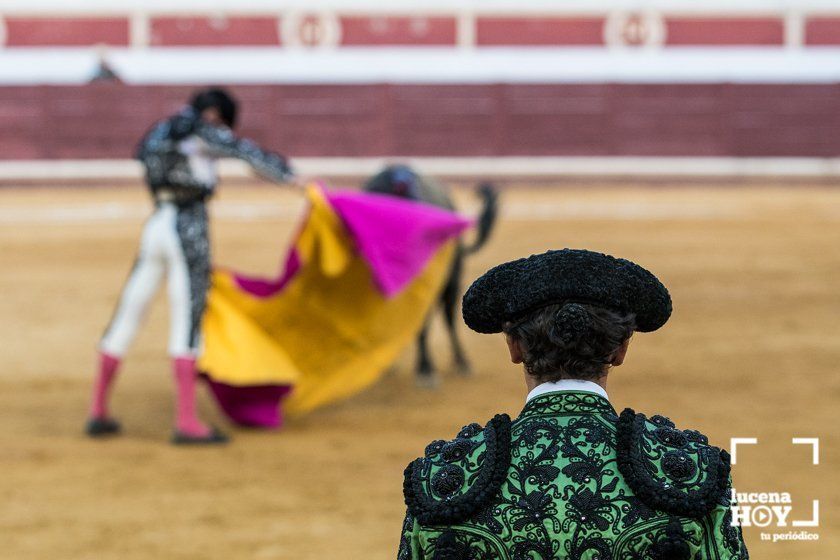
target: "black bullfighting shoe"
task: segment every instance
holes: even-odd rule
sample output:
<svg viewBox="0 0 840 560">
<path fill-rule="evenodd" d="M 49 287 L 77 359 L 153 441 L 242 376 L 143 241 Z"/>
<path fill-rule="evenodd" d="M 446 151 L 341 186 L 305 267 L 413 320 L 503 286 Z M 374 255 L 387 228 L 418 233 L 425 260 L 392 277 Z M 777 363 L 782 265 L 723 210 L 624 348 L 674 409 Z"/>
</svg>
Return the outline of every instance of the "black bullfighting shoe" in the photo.
<svg viewBox="0 0 840 560">
<path fill-rule="evenodd" d="M 215 445 L 226 444 L 229 440 L 228 436 L 213 426 L 210 433 L 205 436 L 195 436 L 186 434 L 177 430 L 174 431 L 171 441 L 173 445 Z"/>
<path fill-rule="evenodd" d="M 113 418 L 103 417 L 95 417 L 88 420 L 85 427 L 85 433 L 92 438 L 98 438 L 117 435 L 121 432 L 121 426 L 119 422 Z"/>
</svg>

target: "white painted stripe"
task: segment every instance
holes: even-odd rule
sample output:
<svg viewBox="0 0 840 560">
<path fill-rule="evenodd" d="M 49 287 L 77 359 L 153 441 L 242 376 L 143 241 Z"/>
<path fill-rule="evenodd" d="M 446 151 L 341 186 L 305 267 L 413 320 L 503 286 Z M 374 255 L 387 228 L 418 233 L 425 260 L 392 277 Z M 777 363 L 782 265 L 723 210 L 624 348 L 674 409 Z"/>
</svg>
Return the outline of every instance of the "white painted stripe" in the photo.
<svg viewBox="0 0 840 560">
<path fill-rule="evenodd" d="M 0 161 L 0 180 L 46 180 L 99 179 L 138 179 L 142 177 L 142 166 L 136 160 L 118 160 L 14 160 Z"/>
<path fill-rule="evenodd" d="M 742 217 L 743 211 L 719 204 L 693 203 L 689 205 L 676 202 L 642 201 L 618 202 L 597 201 L 587 202 L 562 202 L 562 192 L 557 193 L 558 202 L 504 202 L 501 208 L 501 219 L 512 221 L 555 221 L 559 219 L 605 219 L 635 221 L 640 220 L 699 219 L 729 219 Z M 121 222 L 140 222 L 150 215 L 150 206 L 125 203 L 95 203 L 91 204 L 66 204 L 12 205 L 0 206 L 0 226 L 45 225 L 79 225 Z M 302 217 L 305 205 L 301 202 L 281 204 L 268 202 L 250 203 L 218 201 L 211 204 L 213 219 L 245 222 L 261 220 L 296 220 Z M 477 205 L 470 205 L 463 208 L 463 214 L 474 215 L 480 211 Z"/>
<path fill-rule="evenodd" d="M 381 48 L 363 47 L 306 50 L 302 49 L 224 47 L 183 48 L 113 49 L 108 51 L 107 60 L 116 73 L 128 84 L 192 84 L 208 82 L 230 84 L 338 84 L 411 83 L 447 84 L 532 83 L 542 84 L 589 83 L 840 83 L 840 47 L 816 47 L 793 49 L 779 47 L 677 47 L 658 49 L 612 49 L 601 47 L 548 48 L 540 47 L 502 47 L 463 49 L 452 47 Z M 18 85 L 59 84 L 85 84 L 93 76 L 99 60 L 97 48 L 15 48 L 0 50 L 0 84 Z"/>
<path fill-rule="evenodd" d="M 292 158 L 292 163 L 301 177 L 361 177 L 373 174 L 389 163 L 401 162 L 409 164 L 431 175 L 453 177 L 498 179 L 540 177 L 552 178 L 573 177 L 725 177 L 840 178 L 840 158 L 807 158 L 789 157 L 767 158 L 701 157 L 407 157 L 382 157 L 378 158 Z M 142 169 L 138 162 L 131 160 L 37 160 L 15 161 L 0 161 L 0 182 L 7 184 L 18 181 L 44 183 L 68 181 L 142 180 Z M 239 179 L 253 176 L 247 165 L 235 160 L 221 161 L 219 169 L 223 178 Z"/>
<path fill-rule="evenodd" d="M 693 203 L 689 205 L 677 202 L 654 202 L 646 201 L 612 202 L 599 201 L 585 202 L 562 202 L 563 195 L 561 191 L 557 193 L 558 201 L 553 203 L 503 203 L 501 213 L 502 219 L 530 221 L 555 221 L 559 219 L 602 219 L 638 221 L 681 219 L 728 219 L 742 217 L 742 212 L 738 209 L 717 204 L 701 204 Z"/>
<path fill-rule="evenodd" d="M 103 222 L 142 221 L 151 214 L 151 205 L 144 205 L 121 203 L 96 203 L 90 204 L 0 206 L 0 224 L 6 225 L 17 224 L 89 224 Z M 213 215 L 219 218 L 232 221 L 250 221 L 262 219 L 291 219 L 300 215 L 303 208 L 303 203 L 284 204 L 270 203 L 248 203 L 220 202 L 213 205 Z"/>
</svg>

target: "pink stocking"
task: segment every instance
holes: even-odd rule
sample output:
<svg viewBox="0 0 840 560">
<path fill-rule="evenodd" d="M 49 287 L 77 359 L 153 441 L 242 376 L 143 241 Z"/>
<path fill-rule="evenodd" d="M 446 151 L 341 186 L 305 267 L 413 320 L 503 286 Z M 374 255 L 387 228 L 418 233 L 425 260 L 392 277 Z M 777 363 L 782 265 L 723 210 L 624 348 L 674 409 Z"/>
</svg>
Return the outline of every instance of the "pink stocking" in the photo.
<svg viewBox="0 0 840 560">
<path fill-rule="evenodd" d="M 110 355 L 104 352 L 100 352 L 99 361 L 99 371 L 94 386 L 94 390 L 91 405 L 90 414 L 92 418 L 104 419 L 108 417 L 108 410 L 107 403 L 109 390 L 116 376 L 121 361 L 120 358 Z"/>
<path fill-rule="evenodd" d="M 176 427 L 178 431 L 187 436 L 202 437 L 208 436 L 211 432 L 210 428 L 198 419 L 196 411 L 196 382 L 197 376 L 194 358 L 188 357 L 173 358 L 173 366 L 177 391 L 177 414 Z"/>
</svg>

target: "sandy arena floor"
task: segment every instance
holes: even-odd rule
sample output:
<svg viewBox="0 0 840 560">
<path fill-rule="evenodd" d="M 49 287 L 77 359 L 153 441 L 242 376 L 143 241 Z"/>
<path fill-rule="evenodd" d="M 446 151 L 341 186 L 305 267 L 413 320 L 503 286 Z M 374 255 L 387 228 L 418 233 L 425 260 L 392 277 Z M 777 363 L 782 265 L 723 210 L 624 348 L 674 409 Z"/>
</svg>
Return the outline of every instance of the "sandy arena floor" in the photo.
<svg viewBox="0 0 840 560">
<path fill-rule="evenodd" d="M 506 361 L 502 340 L 461 330 L 476 371 L 470 380 L 449 372 L 449 350 L 438 335 L 435 350 L 443 380 L 437 392 L 416 389 L 412 379 L 413 351 L 408 350 L 385 380 L 357 398 L 292 421 L 280 434 L 233 429 L 234 443 L 223 449 L 179 449 L 168 445 L 173 393 L 164 351 L 167 325 L 163 292 L 129 358 L 115 392 L 114 405 L 126 434 L 115 441 L 91 441 L 82 436 L 97 339 L 109 317 L 131 263 L 148 202 L 143 188 L 0 189 L 0 478 L 0 558 L 9 559 L 387 559 L 395 556 L 403 510 L 401 470 L 431 439 L 451 437 L 464 423 L 486 420 L 497 412 L 518 413 L 525 395 L 520 371 Z M 819 542 L 774 543 L 761 541 L 760 532 L 787 532 L 792 528 L 745 529 L 753 558 L 770 560 L 840 558 L 840 439 L 836 417 L 840 395 L 840 190 L 816 187 L 592 186 L 576 188 L 512 188 L 503 194 L 504 215 L 489 245 L 467 263 L 469 280 L 500 261 L 563 246 L 594 248 L 636 260 L 656 272 L 670 288 L 676 305 L 671 323 L 663 331 L 635 338 L 626 365 L 613 372 L 609 390 L 615 406 L 669 415 L 681 426 L 701 429 L 718 445 L 729 446 L 729 437 L 758 437 L 761 445 L 741 448 L 734 474 L 738 490 L 790 492 L 794 500 L 792 518 L 809 519 L 811 499 L 820 499 Z M 274 274 L 302 206 L 295 194 L 270 188 L 226 185 L 213 208 L 216 263 L 253 273 Z M 810 465 L 810 447 L 791 445 L 791 437 L 821 437 L 820 465 Z M 222 423 L 206 393 L 201 402 L 204 415 Z M 458 193 L 467 210 L 476 208 L 468 193 Z"/>
</svg>

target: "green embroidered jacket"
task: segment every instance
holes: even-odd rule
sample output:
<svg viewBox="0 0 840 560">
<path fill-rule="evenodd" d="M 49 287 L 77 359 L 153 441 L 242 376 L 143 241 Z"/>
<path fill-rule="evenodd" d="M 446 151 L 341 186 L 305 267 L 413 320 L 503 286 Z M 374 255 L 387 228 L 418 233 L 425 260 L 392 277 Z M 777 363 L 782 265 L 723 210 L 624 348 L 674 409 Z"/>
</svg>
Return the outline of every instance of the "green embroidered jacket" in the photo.
<svg viewBox="0 0 840 560">
<path fill-rule="evenodd" d="M 709 445 L 707 438 L 695 430 L 678 430 L 670 420 L 659 415 L 648 418 L 627 408 L 619 417 L 606 399 L 589 392 L 557 392 L 540 395 L 530 401 L 515 421 L 499 414 L 483 428 L 477 423 L 464 427 L 454 440 L 431 442 L 424 455 L 406 467 L 404 489 L 407 509 L 398 556 L 399 560 L 503 560 L 746 560 L 748 556 L 739 526 L 731 526 L 729 454 Z"/>
</svg>

